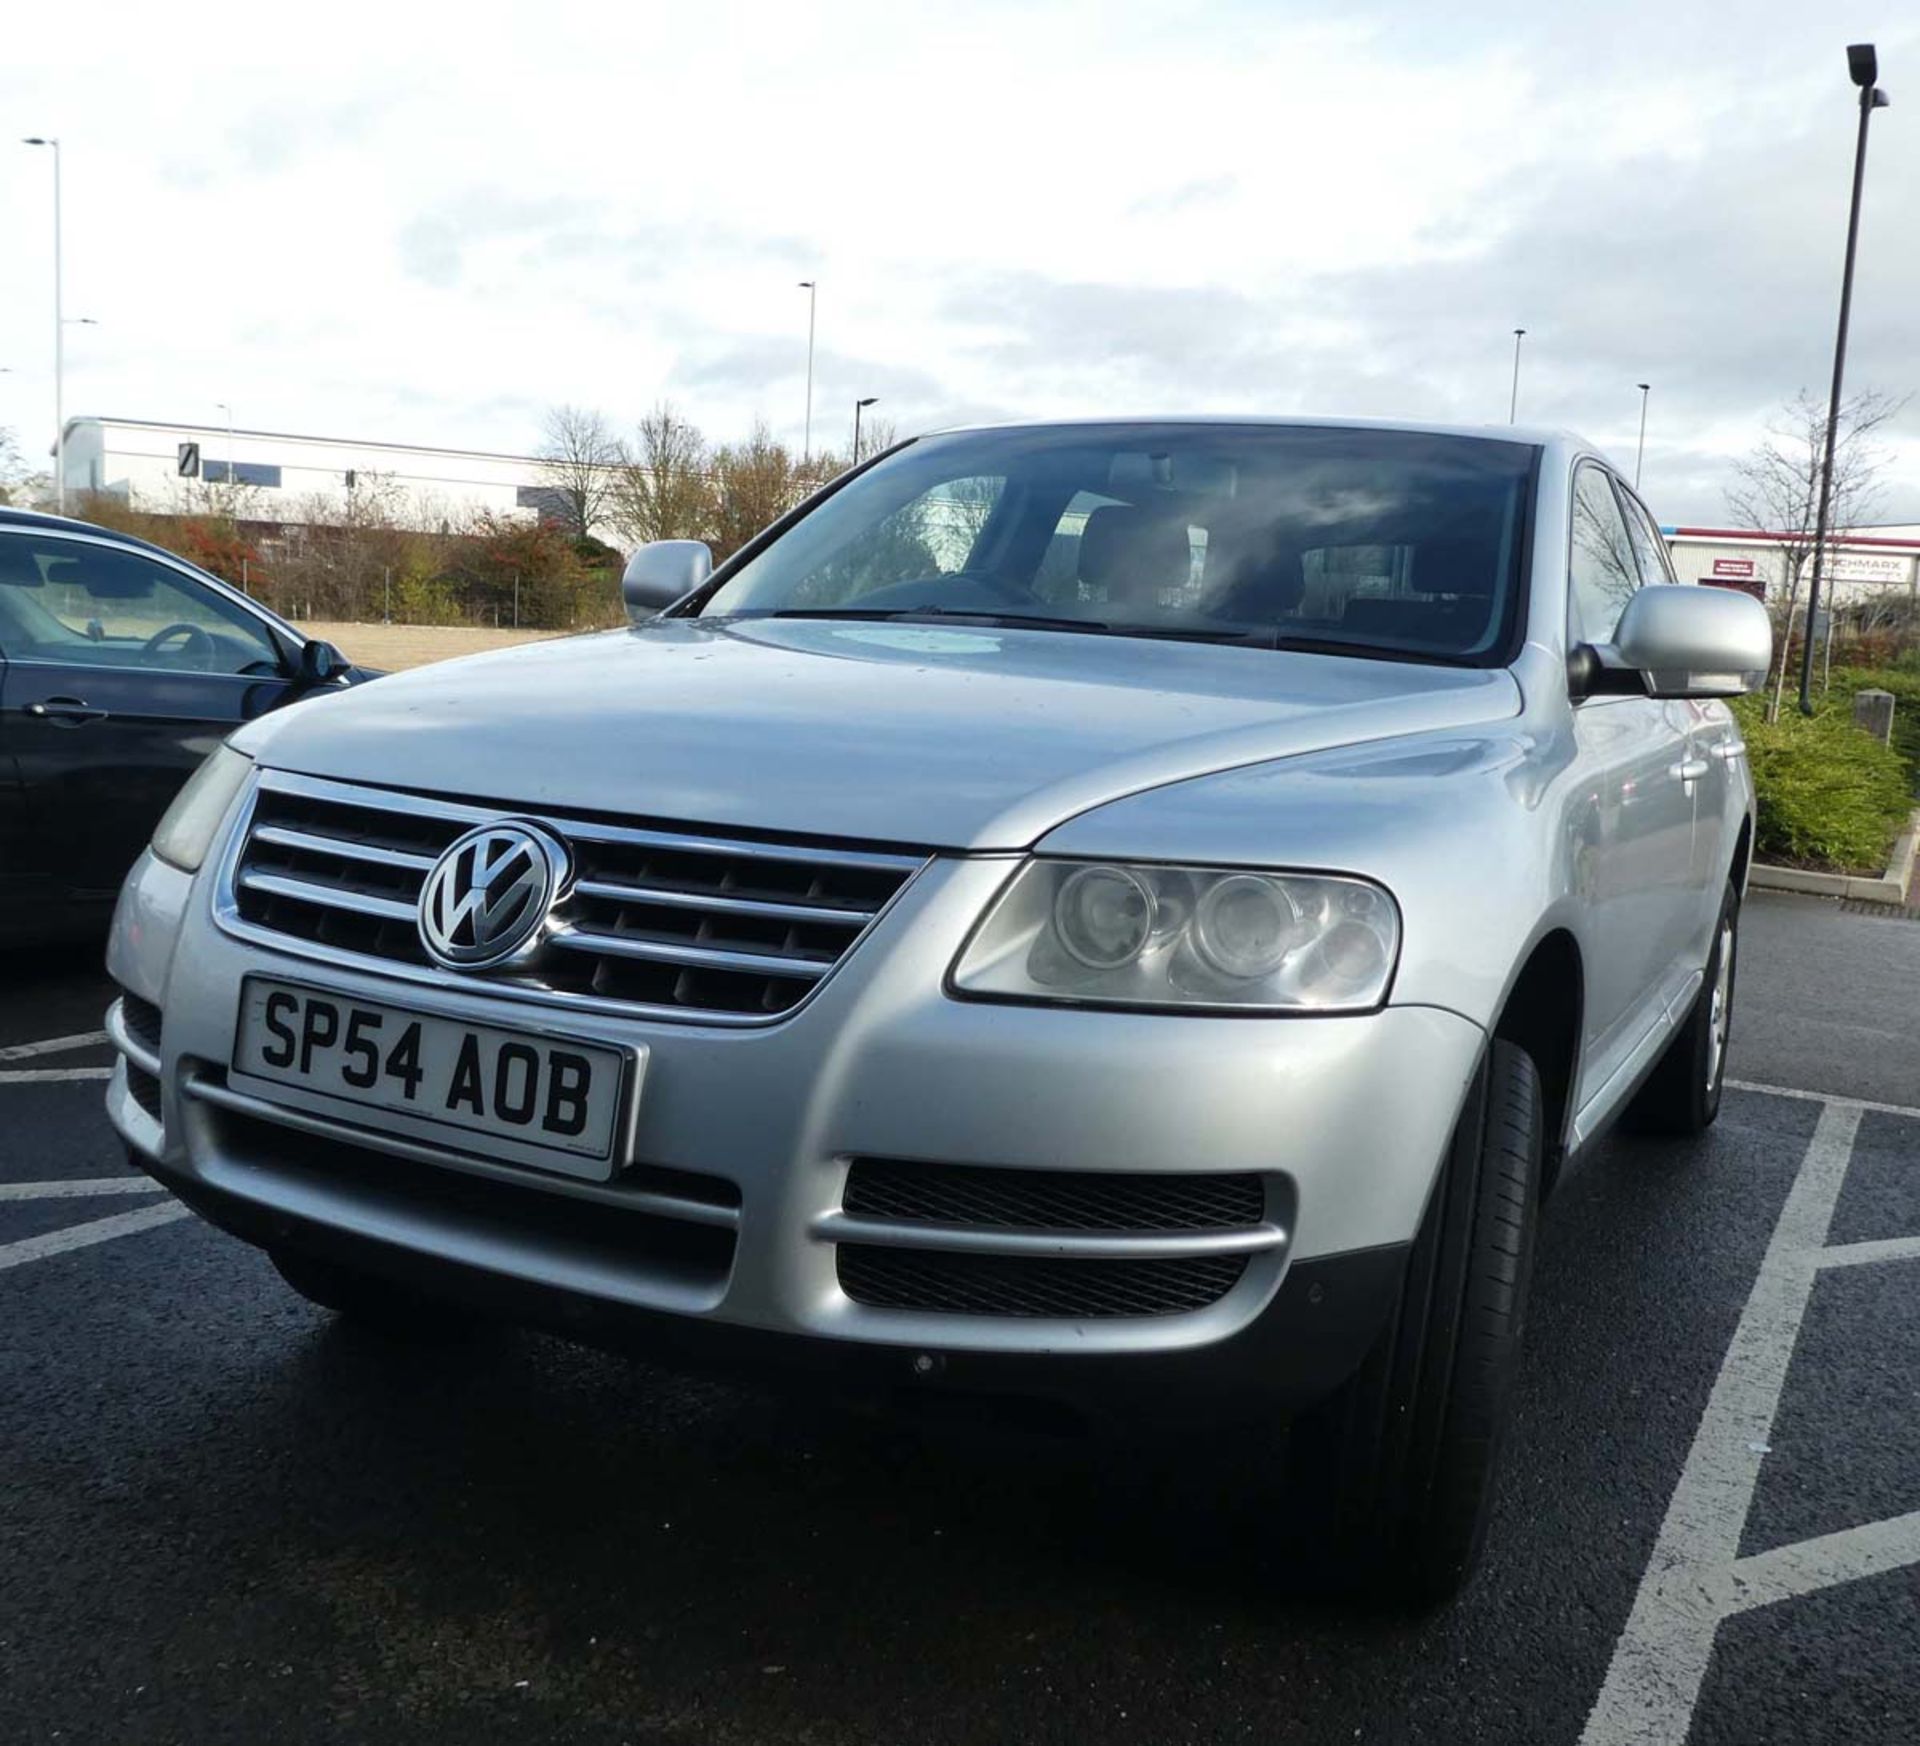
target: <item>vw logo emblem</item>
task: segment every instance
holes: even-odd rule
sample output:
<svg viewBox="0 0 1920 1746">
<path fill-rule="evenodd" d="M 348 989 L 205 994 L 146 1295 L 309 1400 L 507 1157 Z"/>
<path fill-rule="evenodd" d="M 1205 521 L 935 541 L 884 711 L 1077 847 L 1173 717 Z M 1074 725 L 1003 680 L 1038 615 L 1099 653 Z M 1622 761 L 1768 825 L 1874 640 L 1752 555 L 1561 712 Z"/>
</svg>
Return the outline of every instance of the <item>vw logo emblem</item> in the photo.
<svg viewBox="0 0 1920 1746">
<path fill-rule="evenodd" d="M 448 845 L 427 875 L 419 901 L 418 932 L 429 955 L 444 966 L 470 970 L 497 966 L 525 952 L 541 935 L 550 910 L 562 892 L 570 868 L 567 849 L 547 832 L 528 824 L 506 823 L 477 827 Z"/>
</svg>

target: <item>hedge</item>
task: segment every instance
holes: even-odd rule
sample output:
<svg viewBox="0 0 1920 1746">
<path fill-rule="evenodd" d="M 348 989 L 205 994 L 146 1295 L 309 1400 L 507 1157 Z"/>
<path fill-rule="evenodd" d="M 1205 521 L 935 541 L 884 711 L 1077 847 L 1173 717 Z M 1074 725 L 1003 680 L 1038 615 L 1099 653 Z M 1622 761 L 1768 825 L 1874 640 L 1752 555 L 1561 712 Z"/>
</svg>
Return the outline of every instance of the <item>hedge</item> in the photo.
<svg viewBox="0 0 1920 1746">
<path fill-rule="evenodd" d="M 1766 722 L 1764 697 L 1741 698 L 1733 706 L 1747 744 L 1758 800 L 1756 859 L 1777 863 L 1870 874 L 1884 871 L 1893 841 L 1913 807 L 1915 769 L 1903 755 L 1852 725 L 1851 698 L 1855 686 L 1844 687 L 1836 670 L 1833 688 L 1812 717 L 1803 717 L 1789 698 L 1777 723 Z"/>
</svg>

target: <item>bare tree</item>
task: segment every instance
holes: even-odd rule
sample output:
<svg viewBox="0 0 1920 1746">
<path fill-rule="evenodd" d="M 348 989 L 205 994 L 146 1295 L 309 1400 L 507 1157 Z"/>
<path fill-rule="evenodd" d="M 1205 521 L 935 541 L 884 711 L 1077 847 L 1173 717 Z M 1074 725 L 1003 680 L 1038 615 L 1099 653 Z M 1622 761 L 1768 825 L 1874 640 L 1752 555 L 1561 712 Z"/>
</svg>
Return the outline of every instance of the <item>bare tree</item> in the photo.
<svg viewBox="0 0 1920 1746">
<path fill-rule="evenodd" d="M 541 443 L 537 452 L 543 484 L 552 496 L 553 516 L 575 540 L 585 539 L 608 520 L 625 455 L 623 446 L 599 411 L 564 405 L 551 409 L 545 418 Z"/>
<path fill-rule="evenodd" d="M 52 483 L 50 475 L 33 473 L 19 448 L 15 432 L 9 427 L 0 426 L 0 504 L 28 507 L 43 507 L 51 496 Z"/>
<path fill-rule="evenodd" d="M 1778 719 L 1795 616 L 1804 575 L 1813 555 L 1826 429 L 1826 406 L 1802 388 L 1767 427 L 1767 438 L 1735 466 L 1736 484 L 1725 493 L 1730 515 L 1750 529 L 1779 534 L 1788 587 L 1779 643 L 1779 662 L 1768 719 Z M 1900 412 L 1906 400 L 1865 389 L 1842 403 L 1837 417 L 1833 472 L 1829 496 L 1829 538 L 1870 521 L 1879 496 L 1879 477 L 1885 465 L 1885 452 L 1872 441 L 1874 433 Z"/>
<path fill-rule="evenodd" d="M 716 561 L 724 560 L 795 504 L 806 489 L 806 480 L 790 451 L 773 437 L 764 421 L 760 421 L 745 441 L 716 448 L 712 458 L 713 492 L 712 541 Z"/>
<path fill-rule="evenodd" d="M 635 545 L 658 539 L 705 538 L 712 518 L 713 498 L 708 448 L 700 430 L 664 400 L 640 420 L 635 450 L 619 469 L 608 515 L 609 524 L 626 540 Z"/>
</svg>

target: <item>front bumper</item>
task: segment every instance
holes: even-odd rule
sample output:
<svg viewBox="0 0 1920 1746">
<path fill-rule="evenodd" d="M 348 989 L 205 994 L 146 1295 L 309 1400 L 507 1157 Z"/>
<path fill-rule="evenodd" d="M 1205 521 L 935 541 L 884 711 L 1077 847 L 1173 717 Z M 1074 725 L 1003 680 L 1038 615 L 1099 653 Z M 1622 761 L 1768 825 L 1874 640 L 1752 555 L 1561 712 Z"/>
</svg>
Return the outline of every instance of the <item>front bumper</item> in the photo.
<svg viewBox="0 0 1920 1746">
<path fill-rule="evenodd" d="M 155 1049 L 127 1036 L 107 1101 L 114 1124 L 151 1172 L 210 1218 L 254 1242 L 304 1247 L 506 1308 L 514 1317 L 609 1343 L 762 1350 L 781 1369 L 817 1354 L 878 1381 L 944 1382 L 1061 1396 L 1101 1374 L 1159 1395 L 1182 1376 L 1212 1392 L 1321 1393 L 1350 1370 L 1385 1315 L 1484 1037 L 1472 1023 L 1438 1008 L 1401 1008 L 1341 1019 L 1218 1018 L 1001 1006 L 948 999 L 941 981 L 963 937 L 1010 869 L 1004 859 L 935 860 L 801 1011 L 753 1031 L 576 1012 L 550 1020 L 573 1034 L 649 1048 L 633 1179 L 598 1185 L 408 1146 L 346 1109 L 323 1117 L 248 1101 L 225 1082 L 243 973 L 277 973 L 368 999 L 501 1026 L 537 1016 L 474 982 L 426 986 L 237 941 L 217 927 L 203 887 L 147 856 L 130 875 L 108 956 L 116 980 L 165 1017 Z M 1265 1237 L 1222 1297 L 1181 1313 L 1106 1317 L 964 1314 L 856 1302 L 842 1287 L 835 1242 L 851 1159 L 1054 1171 L 1258 1173 L 1266 1185 Z M 726 1184 L 720 1197 L 678 1192 L 682 1177 Z M 607 1240 L 619 1214 L 642 1236 L 628 1249 Z"/>
</svg>

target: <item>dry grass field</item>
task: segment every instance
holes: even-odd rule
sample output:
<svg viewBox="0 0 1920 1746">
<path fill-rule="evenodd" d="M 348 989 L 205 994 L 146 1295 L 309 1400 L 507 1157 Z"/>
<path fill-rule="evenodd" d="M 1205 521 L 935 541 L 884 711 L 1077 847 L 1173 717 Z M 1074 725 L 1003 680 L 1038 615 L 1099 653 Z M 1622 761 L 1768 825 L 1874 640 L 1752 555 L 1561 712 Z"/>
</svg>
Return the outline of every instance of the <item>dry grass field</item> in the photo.
<svg viewBox="0 0 1920 1746">
<path fill-rule="evenodd" d="M 461 656 L 554 637 L 565 633 L 549 631 L 518 631 L 476 627 L 304 621 L 297 627 L 307 634 L 332 642 L 355 663 L 386 671 L 396 671 Z"/>
</svg>

